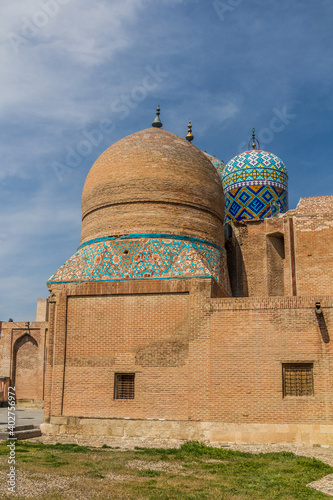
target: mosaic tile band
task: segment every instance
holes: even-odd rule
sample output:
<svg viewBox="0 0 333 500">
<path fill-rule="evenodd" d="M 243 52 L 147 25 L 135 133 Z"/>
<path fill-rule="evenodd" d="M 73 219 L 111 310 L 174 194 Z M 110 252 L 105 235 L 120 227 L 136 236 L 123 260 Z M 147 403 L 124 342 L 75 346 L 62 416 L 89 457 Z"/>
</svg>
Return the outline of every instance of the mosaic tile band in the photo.
<svg viewBox="0 0 333 500">
<path fill-rule="evenodd" d="M 130 235 L 122 238 L 102 238 L 90 241 L 80 246 L 77 252 L 49 279 L 48 284 L 57 283 L 124 280 L 145 279 L 160 279 L 206 277 L 213 277 L 229 295 L 231 295 L 225 250 L 209 242 L 183 236 L 163 235 Z"/>
<path fill-rule="evenodd" d="M 273 181 L 248 181 L 246 182 L 238 182 L 229 186 L 229 187 L 225 188 L 224 191 L 226 193 L 240 187 L 249 186 L 259 186 L 257 185 L 264 186 L 271 186 L 275 187 L 280 188 L 287 192 L 286 186 L 282 183 Z"/>
</svg>

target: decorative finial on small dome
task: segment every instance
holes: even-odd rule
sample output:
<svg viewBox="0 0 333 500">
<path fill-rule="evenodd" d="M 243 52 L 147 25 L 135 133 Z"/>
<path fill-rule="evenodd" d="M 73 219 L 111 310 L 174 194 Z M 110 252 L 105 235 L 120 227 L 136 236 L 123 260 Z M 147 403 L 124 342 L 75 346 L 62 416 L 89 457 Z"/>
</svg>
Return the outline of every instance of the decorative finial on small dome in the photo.
<svg viewBox="0 0 333 500">
<path fill-rule="evenodd" d="M 158 106 L 156 110 L 156 116 L 153 122 L 152 123 L 152 127 L 161 128 L 163 125 L 161 121 L 159 115 L 160 117 L 160 106 Z"/>
<path fill-rule="evenodd" d="M 188 128 L 188 132 L 186 136 L 186 140 L 190 142 L 192 142 L 194 138 L 194 136 L 192 134 L 192 127 L 191 120 L 189 120 Z"/>
<path fill-rule="evenodd" d="M 252 145 L 250 139 L 248 147 L 250 150 L 250 143 L 253 150 L 257 149 L 260 150 L 260 144 L 258 139 L 256 138 L 255 133 L 255 128 L 253 128 L 252 135 Z M 257 147 L 258 145 L 258 149 Z"/>
</svg>

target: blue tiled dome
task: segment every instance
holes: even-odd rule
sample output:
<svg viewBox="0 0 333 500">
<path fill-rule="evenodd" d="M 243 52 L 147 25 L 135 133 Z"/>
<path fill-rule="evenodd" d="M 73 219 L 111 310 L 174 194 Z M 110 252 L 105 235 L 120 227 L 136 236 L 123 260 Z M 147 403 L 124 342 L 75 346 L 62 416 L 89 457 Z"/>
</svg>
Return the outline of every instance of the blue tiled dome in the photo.
<svg viewBox="0 0 333 500">
<path fill-rule="evenodd" d="M 223 172 L 222 180 L 225 197 L 225 222 L 232 220 L 238 220 L 261 219 L 275 216 L 288 210 L 288 176 L 286 168 L 282 160 L 275 155 L 271 153 L 260 150 L 250 150 L 236 156 L 228 162 Z"/>
</svg>

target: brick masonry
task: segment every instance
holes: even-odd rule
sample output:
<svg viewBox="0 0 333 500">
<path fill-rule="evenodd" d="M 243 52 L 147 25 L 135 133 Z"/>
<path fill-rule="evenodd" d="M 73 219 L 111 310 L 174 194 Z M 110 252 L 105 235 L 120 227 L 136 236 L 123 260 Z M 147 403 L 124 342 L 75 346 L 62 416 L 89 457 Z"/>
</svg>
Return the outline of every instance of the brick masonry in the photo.
<svg viewBox="0 0 333 500">
<path fill-rule="evenodd" d="M 233 297 L 243 297 L 290 296 L 327 295 L 333 294 L 333 196 L 322 196 L 324 197 L 302 198 L 296 208 L 277 218 L 232 223 L 231 229 L 226 244 L 229 272 Z"/>
<path fill-rule="evenodd" d="M 319 426 L 326 426 L 321 441 L 331 444 L 332 400 L 332 352 L 328 337 L 333 323 L 333 298 L 329 296 L 242 298 L 217 298 L 216 286 L 212 280 L 162 280 L 154 282 L 129 282 L 59 285 L 53 291 L 51 306 L 56 310 L 49 336 L 58 339 L 52 347 L 54 364 L 48 365 L 46 383 L 49 387 L 45 403 L 45 432 L 54 432 L 54 417 L 67 419 L 60 431 L 74 434 L 82 432 L 81 423 L 86 422 L 89 435 L 102 433 L 92 424 L 110 419 L 109 426 L 130 426 L 126 420 L 144 422 L 175 422 L 172 428 L 183 429 L 178 435 L 201 439 L 204 427 L 206 439 L 213 441 L 256 441 L 264 442 L 268 440 L 318 442 Z M 314 367 L 314 395 L 310 397 L 282 397 L 282 366 L 283 362 L 312 362 Z M 114 400 L 114 373 L 135 373 L 135 400 Z M 142 423 L 136 425 L 136 431 L 144 429 L 149 439 L 149 429 L 156 433 L 157 426 Z M 323 312 L 321 320 L 315 312 L 315 303 L 320 300 Z M 73 427 L 73 422 L 80 422 L 79 427 Z"/>
<path fill-rule="evenodd" d="M 12 384 L 17 384 L 17 398 L 44 402 L 43 433 L 56 434 L 113 440 L 122 439 L 181 441 L 195 439 L 207 442 L 297 442 L 333 445 L 333 379 L 332 338 L 333 310 L 333 196 L 301 199 L 298 207 L 276 218 L 233 223 L 227 231 L 226 245 L 229 272 L 233 297 L 229 299 L 213 278 L 188 278 L 146 280 L 90 281 L 67 283 L 49 283 L 48 308 L 44 301 L 38 304 L 37 318 L 43 320 L 31 323 L 3 323 L 0 344 L 0 377 L 10 377 Z M 95 238 L 140 233 L 163 233 L 202 238 L 224 247 L 223 216 L 224 197 L 218 175 L 206 157 L 194 146 L 168 132 L 150 129 L 118 142 L 101 155 L 89 173 L 83 193 L 82 242 Z M 282 364 L 303 362 L 313 364 L 314 395 L 283 397 Z M 114 399 L 114 380 L 117 373 L 132 373 L 135 377 L 135 399 Z"/>
<path fill-rule="evenodd" d="M 82 223 L 81 242 L 107 235 L 125 235 L 137 233 L 153 233 L 176 234 L 204 239 L 223 246 L 224 242 L 223 224 L 224 214 L 224 197 L 221 181 L 215 168 L 205 155 L 195 146 L 164 129 L 150 128 L 131 135 L 115 143 L 96 160 L 87 177 L 82 196 Z"/>
</svg>

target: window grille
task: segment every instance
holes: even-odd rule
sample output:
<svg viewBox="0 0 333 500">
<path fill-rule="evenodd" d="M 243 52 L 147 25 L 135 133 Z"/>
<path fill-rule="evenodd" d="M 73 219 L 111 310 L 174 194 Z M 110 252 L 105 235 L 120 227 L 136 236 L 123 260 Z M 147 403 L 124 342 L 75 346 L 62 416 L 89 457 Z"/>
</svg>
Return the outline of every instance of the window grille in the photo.
<svg viewBox="0 0 333 500">
<path fill-rule="evenodd" d="M 134 399 L 134 385 L 135 373 L 119 373 L 115 374 L 114 397 L 114 399 Z"/>
<path fill-rule="evenodd" d="M 314 394 L 313 379 L 313 363 L 289 363 L 282 365 L 283 371 L 283 396 L 310 396 Z"/>
</svg>

